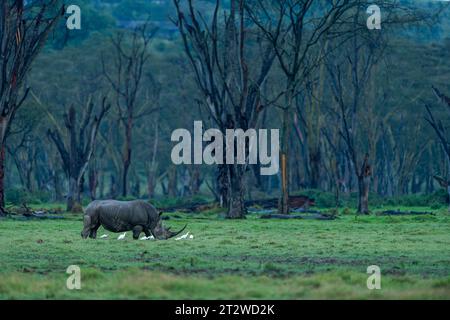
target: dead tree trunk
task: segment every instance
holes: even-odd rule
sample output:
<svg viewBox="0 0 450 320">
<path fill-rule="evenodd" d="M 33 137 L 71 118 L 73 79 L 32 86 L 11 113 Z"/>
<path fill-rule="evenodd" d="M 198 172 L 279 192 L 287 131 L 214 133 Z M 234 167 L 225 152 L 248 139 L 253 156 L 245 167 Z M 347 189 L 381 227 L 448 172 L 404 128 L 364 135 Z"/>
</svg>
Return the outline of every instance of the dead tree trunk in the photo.
<svg viewBox="0 0 450 320">
<path fill-rule="evenodd" d="M 94 164 L 93 166 L 92 165 L 89 169 L 89 175 L 88 173 L 89 179 L 89 189 L 91 201 L 96 199 L 96 192 L 98 184 L 98 171 Z"/>
<path fill-rule="evenodd" d="M 281 171 L 281 193 L 278 210 L 279 214 L 289 214 L 289 184 L 288 180 L 289 176 L 288 164 L 289 156 L 289 141 L 291 122 L 291 114 L 290 107 L 292 103 L 292 95 L 288 94 L 287 101 L 286 105 L 283 110 L 282 125 L 282 130 L 280 151 Z"/>
<path fill-rule="evenodd" d="M 239 219 L 245 217 L 246 211 L 245 203 L 244 198 L 244 171 L 243 166 L 234 166 L 228 165 L 229 173 L 229 181 L 230 187 L 228 188 L 229 192 L 228 197 L 228 205 L 227 218 L 232 219 Z"/>
<path fill-rule="evenodd" d="M 151 162 L 147 166 L 147 186 L 148 198 L 151 199 L 154 197 L 155 192 L 155 188 L 157 180 L 157 171 L 158 165 L 157 160 L 157 156 L 159 140 L 159 126 L 158 122 L 159 118 L 159 112 L 156 117 L 156 121 L 154 129 L 153 145 Z"/>
<path fill-rule="evenodd" d="M 80 188 L 80 184 L 78 180 L 78 177 L 70 176 L 69 179 L 68 191 L 67 196 L 67 205 L 66 210 L 72 212 L 81 212 L 82 210 L 81 203 Z"/>
<path fill-rule="evenodd" d="M 0 172 L 0 215 L 5 215 L 4 204 L 4 179 L 5 175 L 4 168 L 5 147 L 10 127 L 15 115 L 25 100 L 29 91 L 29 87 L 21 91 L 23 82 L 27 73 L 30 68 L 32 63 L 46 42 L 47 37 L 57 23 L 59 19 L 64 13 L 64 7 L 58 5 L 58 0 L 52 0 L 42 1 L 38 4 L 29 3 L 26 7 L 22 1 L 3 0 L 0 4 L 0 105 L 0 151 L 1 155 Z"/>
<path fill-rule="evenodd" d="M 177 168 L 173 165 L 172 164 L 168 170 L 168 184 L 167 191 L 169 196 L 171 197 L 175 197 L 178 195 L 177 188 Z"/>
<path fill-rule="evenodd" d="M 126 198 L 128 191 L 128 187 L 127 180 L 129 168 L 131 163 L 131 159 L 132 147 L 131 145 L 132 141 L 133 116 L 132 114 L 131 114 L 128 115 L 128 120 L 126 125 L 125 134 L 125 140 L 122 160 L 123 160 L 122 184 L 122 196 Z"/>
<path fill-rule="evenodd" d="M 446 156 L 447 166 L 450 166 L 450 139 L 446 129 L 441 120 L 435 118 L 430 106 L 425 104 L 425 107 L 427 112 L 427 116 L 425 119 L 432 127 L 439 140 L 441 146 L 444 151 Z M 450 213 L 450 179 L 448 176 L 447 179 L 434 175 L 434 177 L 439 183 L 442 187 L 446 188 L 447 192 L 449 196 L 449 206 L 448 210 Z M 450 97 L 447 96 L 441 93 L 437 88 L 433 87 L 433 91 L 442 104 L 447 105 L 445 106 L 450 107 Z"/>
<path fill-rule="evenodd" d="M 132 159 L 133 133 L 136 120 L 150 114 L 159 109 L 150 107 L 146 100 L 157 101 L 159 97 L 159 85 L 147 86 L 153 90 L 151 99 L 145 96 L 143 104 L 139 99 L 142 95 L 142 85 L 147 71 L 144 71 L 150 57 L 149 50 L 150 42 L 158 29 L 151 29 L 149 22 L 135 28 L 130 34 L 122 32 L 111 38 L 111 40 L 115 53 L 113 57 L 113 63 L 106 63 L 104 57 L 102 57 L 103 74 L 116 94 L 116 106 L 118 113 L 118 120 L 124 129 L 124 141 L 122 153 L 121 184 L 121 193 L 123 197 L 127 196 L 128 190 L 128 174 Z M 148 77 L 150 81 L 154 81 L 150 74 Z M 129 42 L 126 37 L 129 34 Z"/>
<path fill-rule="evenodd" d="M 67 196 L 67 211 L 73 211 L 78 212 L 82 211 L 81 202 L 81 190 L 83 181 L 83 177 L 89 162 L 93 153 L 94 145 L 99 127 L 102 120 L 109 109 L 111 105 L 106 105 L 106 98 L 102 98 L 101 109 L 98 115 L 93 115 L 94 104 L 89 101 L 82 120 L 78 123 L 74 106 L 72 105 L 64 116 L 64 123 L 68 138 L 64 139 L 59 129 L 51 130 L 47 131 L 48 136 L 55 144 L 61 157 L 64 170 L 68 176 L 69 184 L 69 188 Z"/>
<path fill-rule="evenodd" d="M 226 129 L 240 129 L 245 130 L 256 127 L 260 112 L 263 110 L 260 91 L 267 78 L 273 64 L 275 57 L 274 49 L 269 45 L 260 42 L 261 52 L 253 68 L 249 68 L 247 64 L 249 38 L 254 36 L 254 32 L 250 32 L 247 21 L 247 13 L 245 9 L 245 0 L 231 0 L 227 6 L 228 11 L 223 20 L 220 13 L 223 5 L 222 1 L 217 1 L 210 23 L 206 23 L 192 0 L 188 0 L 186 6 L 182 6 L 180 0 L 173 0 L 177 11 L 177 18 L 176 22 L 182 38 L 184 49 L 194 71 L 196 82 L 204 97 L 202 105 L 224 135 Z M 246 164 L 218 164 L 217 186 L 221 204 L 228 206 L 227 217 L 232 218 L 245 218 L 245 204 L 243 200 L 244 175 Z"/>
<path fill-rule="evenodd" d="M 5 211 L 3 210 L 5 206 L 4 188 L 4 184 L 5 170 L 4 172 L 5 166 L 4 164 L 5 160 L 5 151 L 4 144 L 0 144 L 0 215 L 4 215 Z"/>
<path fill-rule="evenodd" d="M 369 207 L 368 203 L 369 195 L 369 188 L 371 172 L 371 168 L 368 162 L 368 155 L 366 154 L 360 174 L 358 176 L 358 213 L 369 214 Z"/>
<path fill-rule="evenodd" d="M 217 193 L 219 197 L 219 203 L 221 207 L 227 207 L 229 203 L 228 198 L 229 198 L 228 193 L 228 169 L 226 164 L 219 164 L 217 170 L 216 187 L 217 185 Z"/>
</svg>

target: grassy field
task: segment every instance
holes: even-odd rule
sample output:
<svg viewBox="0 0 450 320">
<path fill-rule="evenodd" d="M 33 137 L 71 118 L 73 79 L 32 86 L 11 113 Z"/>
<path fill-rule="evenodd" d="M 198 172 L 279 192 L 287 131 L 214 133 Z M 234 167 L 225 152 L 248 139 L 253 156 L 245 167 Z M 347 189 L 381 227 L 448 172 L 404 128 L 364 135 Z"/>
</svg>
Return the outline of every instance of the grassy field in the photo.
<svg viewBox="0 0 450 320">
<path fill-rule="evenodd" d="M 391 298 L 414 299 L 450 299 L 450 216 L 443 210 L 434 210 L 435 215 L 393 217 L 342 215 L 334 221 L 296 220 L 261 220 L 254 214 L 244 220 L 238 221 L 219 219 L 216 212 L 191 215 L 175 213 L 164 223 L 176 229 L 186 223 L 195 239 L 183 241 L 133 241 L 129 232 L 125 240 L 119 242 L 116 235 L 99 228 L 99 235 L 108 234 L 108 239 L 82 240 L 80 236 L 82 224 L 80 215 L 67 214 L 64 220 L 21 221 L 10 219 L 0 220 L 0 299 L 54 298 L 113 299 L 119 298 L 144 299 L 241 299 L 245 298 L 256 299 L 349 298 L 364 299 Z M 70 265 L 78 265 L 81 269 L 82 290 L 67 290 L 65 269 Z M 378 265 L 382 271 L 381 290 L 368 290 L 366 284 L 367 276 L 366 270 L 369 265 Z M 426 210 L 430 208 L 407 208 Z"/>
</svg>

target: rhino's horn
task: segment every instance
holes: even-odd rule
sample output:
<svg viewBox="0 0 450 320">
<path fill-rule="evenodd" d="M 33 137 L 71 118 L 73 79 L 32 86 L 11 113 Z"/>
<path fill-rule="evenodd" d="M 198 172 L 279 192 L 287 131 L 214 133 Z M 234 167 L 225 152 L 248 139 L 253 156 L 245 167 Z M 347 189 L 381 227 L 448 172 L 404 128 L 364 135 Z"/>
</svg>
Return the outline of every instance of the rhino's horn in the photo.
<svg viewBox="0 0 450 320">
<path fill-rule="evenodd" d="M 167 239 L 171 238 L 179 234 L 184 231 L 187 226 L 187 223 L 182 229 L 177 232 L 168 231 L 169 235 Z"/>
</svg>

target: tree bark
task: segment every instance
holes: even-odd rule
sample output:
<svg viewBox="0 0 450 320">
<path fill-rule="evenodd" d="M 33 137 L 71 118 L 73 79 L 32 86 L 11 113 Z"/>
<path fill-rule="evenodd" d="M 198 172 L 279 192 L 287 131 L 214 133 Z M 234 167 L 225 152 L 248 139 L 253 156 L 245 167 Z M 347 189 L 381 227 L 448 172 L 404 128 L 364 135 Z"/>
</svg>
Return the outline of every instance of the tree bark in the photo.
<svg viewBox="0 0 450 320">
<path fill-rule="evenodd" d="M 246 212 L 244 197 L 244 171 L 243 166 L 238 165 L 229 165 L 229 187 L 228 204 L 227 219 L 240 219 L 245 218 Z"/>
<path fill-rule="evenodd" d="M 281 195 L 278 210 L 279 214 L 289 214 L 289 189 L 288 180 L 289 174 L 288 169 L 289 149 L 289 137 L 291 121 L 290 107 L 292 103 L 292 93 L 291 90 L 287 99 L 287 104 L 283 112 L 283 117 L 282 132 L 280 153 L 281 167 Z"/>
<path fill-rule="evenodd" d="M 116 183 L 116 179 L 113 173 L 112 175 L 111 173 L 110 178 L 110 187 L 109 194 L 110 198 L 115 199 L 117 196 L 118 192 Z"/>
<path fill-rule="evenodd" d="M 129 168 L 131 163 L 131 155 L 132 151 L 131 147 L 132 139 L 133 119 L 133 115 L 129 115 L 128 118 L 126 129 L 124 150 L 123 159 L 122 185 L 122 196 L 126 197 L 128 192 L 127 184 L 127 180 Z"/>
<path fill-rule="evenodd" d="M 0 142 L 0 216 L 4 216 L 6 213 L 4 209 L 5 205 L 4 188 L 4 181 L 5 173 L 4 169 L 5 155 L 5 148 L 4 144 Z"/>
<path fill-rule="evenodd" d="M 369 213 L 368 205 L 369 185 L 369 178 L 362 177 L 358 177 L 358 213 L 367 214 Z"/>
<path fill-rule="evenodd" d="M 316 189 L 319 187 L 320 173 L 320 168 L 321 154 L 320 149 L 318 150 L 314 150 L 310 151 L 309 159 L 310 163 L 310 174 L 311 172 L 310 181 L 310 186 L 312 189 Z"/>
<path fill-rule="evenodd" d="M 177 170 L 175 166 L 173 165 L 170 166 L 168 173 L 168 184 L 167 191 L 169 196 L 172 197 L 176 197 L 177 195 Z"/>
<path fill-rule="evenodd" d="M 221 207 L 226 207 L 228 204 L 228 169 L 226 164 L 219 164 L 217 170 L 217 189 L 219 197 L 219 203 Z"/>
<path fill-rule="evenodd" d="M 67 206 L 66 210 L 70 212 L 81 212 L 82 210 L 81 202 L 80 189 L 80 185 L 79 181 L 80 180 L 75 177 L 69 177 L 69 187 L 67 197 Z"/>
<path fill-rule="evenodd" d="M 96 199 L 96 191 L 98 184 L 98 172 L 96 168 L 92 168 L 92 166 L 89 170 L 89 189 L 91 201 Z"/>
<path fill-rule="evenodd" d="M 361 170 L 360 174 L 358 176 L 358 208 L 357 212 L 361 214 L 369 214 L 369 207 L 368 203 L 369 195 L 369 188 L 371 172 L 371 167 L 368 161 L 368 155 L 366 154 Z"/>
<path fill-rule="evenodd" d="M 59 174 L 57 171 L 58 170 L 54 170 L 53 176 L 53 180 L 55 193 L 55 200 L 58 202 L 63 200 L 61 181 Z"/>
<path fill-rule="evenodd" d="M 191 171 L 191 177 L 190 184 L 191 194 L 194 195 L 198 194 L 200 190 L 201 181 L 200 176 L 200 171 L 198 166 L 194 166 Z"/>
</svg>

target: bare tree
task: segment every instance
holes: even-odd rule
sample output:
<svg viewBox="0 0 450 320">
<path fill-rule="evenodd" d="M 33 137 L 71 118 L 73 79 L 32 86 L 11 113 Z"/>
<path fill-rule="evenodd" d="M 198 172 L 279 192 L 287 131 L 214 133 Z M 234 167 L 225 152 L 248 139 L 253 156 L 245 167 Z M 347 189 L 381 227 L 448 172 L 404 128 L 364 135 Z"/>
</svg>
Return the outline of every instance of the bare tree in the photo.
<svg viewBox="0 0 450 320">
<path fill-rule="evenodd" d="M 106 98 L 103 98 L 98 112 L 95 116 L 95 104 L 89 99 L 83 113 L 82 117 L 78 122 L 76 108 L 72 105 L 70 106 L 68 112 L 64 114 L 64 118 L 65 134 L 62 128 L 57 128 L 53 130 L 49 129 L 47 133 L 49 137 L 55 144 L 61 157 L 63 168 L 69 180 L 69 187 L 67 197 L 67 211 L 81 211 L 81 193 L 83 178 L 85 172 L 93 153 L 98 130 L 102 120 L 110 108 L 110 105 L 106 103 Z"/>
<path fill-rule="evenodd" d="M 375 66 L 379 63 L 384 47 L 380 39 L 380 33 L 373 36 L 353 31 L 353 35 L 349 45 L 342 48 L 345 54 L 339 53 L 341 60 L 336 56 L 329 57 L 327 64 L 332 92 L 337 108 L 338 121 L 340 125 L 339 133 L 345 143 L 346 153 L 357 180 L 359 194 L 358 201 L 358 213 L 369 214 L 368 200 L 370 179 L 372 174 L 371 160 L 375 155 L 375 151 L 369 147 L 374 139 L 374 130 L 371 130 L 371 125 L 379 126 L 380 120 L 373 112 L 376 101 L 367 102 L 370 89 L 369 81 L 373 75 Z M 358 15 L 355 14 L 353 26 L 358 27 Z M 350 86 L 345 86 L 344 83 L 350 83 Z"/>
<path fill-rule="evenodd" d="M 156 105 L 159 95 L 159 86 L 152 84 L 152 91 L 149 96 L 145 97 L 144 103 L 140 103 L 139 99 L 143 86 L 143 81 L 145 78 L 145 68 L 150 57 L 149 50 L 149 45 L 157 30 L 158 29 L 151 29 L 149 23 L 146 23 L 141 26 L 136 27 L 128 38 L 128 32 L 121 32 L 112 37 L 111 41 L 114 51 L 113 61 L 110 66 L 102 56 L 102 63 L 104 76 L 110 84 L 115 93 L 115 104 L 118 115 L 119 124 L 123 125 L 124 131 L 124 141 L 121 155 L 122 159 L 122 173 L 121 188 L 122 196 L 126 196 L 128 190 L 127 179 L 132 157 L 133 130 L 136 120 L 150 114 L 160 107 L 148 108 L 148 101 Z"/>
<path fill-rule="evenodd" d="M 285 77 L 284 91 L 278 96 L 285 99 L 280 107 L 282 111 L 282 128 L 280 154 L 281 166 L 281 197 L 279 203 L 279 213 L 285 214 L 289 213 L 289 193 L 288 176 L 289 142 L 296 96 L 310 73 L 323 61 L 323 54 L 314 49 L 335 24 L 337 24 L 347 11 L 354 6 L 353 1 L 339 0 L 331 2 L 323 2 L 311 0 L 279 0 L 275 1 L 258 1 L 254 7 L 248 6 L 251 18 L 274 48 L 279 65 Z M 311 56 L 313 51 L 316 56 Z"/>
<path fill-rule="evenodd" d="M 440 118 L 436 118 L 431 109 L 431 105 L 425 104 L 427 115 L 425 119 L 429 123 L 433 129 L 446 156 L 447 165 L 450 169 L 450 136 L 447 131 L 446 127 Z M 450 198 L 450 176 L 444 177 L 437 175 L 432 176 L 437 180 L 440 185 L 446 189 Z M 434 92 L 442 104 L 448 108 L 450 108 L 450 97 L 447 96 L 439 91 L 437 88 L 433 87 Z M 450 211 L 450 201 L 449 203 L 449 213 Z M 450 170 L 446 171 L 450 172 Z"/>
<path fill-rule="evenodd" d="M 64 12 L 63 7 L 59 5 L 59 0 L 37 1 L 25 6 L 22 0 L 3 0 L 0 5 L 0 128 L 0 215 L 4 215 L 4 178 L 5 146 L 10 127 L 16 113 L 26 99 L 29 89 L 23 87 L 23 83 L 32 63 L 43 46 L 50 32 Z"/>
<path fill-rule="evenodd" d="M 228 8 L 222 7 L 222 1 L 216 1 L 212 17 L 208 21 L 195 7 L 192 0 L 185 1 L 185 10 L 180 0 L 174 0 L 177 13 L 176 23 L 182 36 L 185 52 L 194 70 L 197 84 L 203 96 L 201 103 L 221 132 L 225 133 L 227 129 L 242 129 L 257 128 L 260 112 L 263 108 L 261 100 L 261 88 L 266 80 L 275 59 L 274 49 L 262 42 L 259 36 L 255 35 L 257 30 L 251 29 L 246 21 L 248 17 L 243 0 L 231 0 Z M 245 164 L 218 164 L 218 171 L 217 182 L 221 202 L 227 206 L 227 218 L 244 218 L 246 211 L 244 200 L 244 176 L 248 159 Z M 252 64 L 248 63 L 248 59 L 252 59 Z"/>
</svg>

